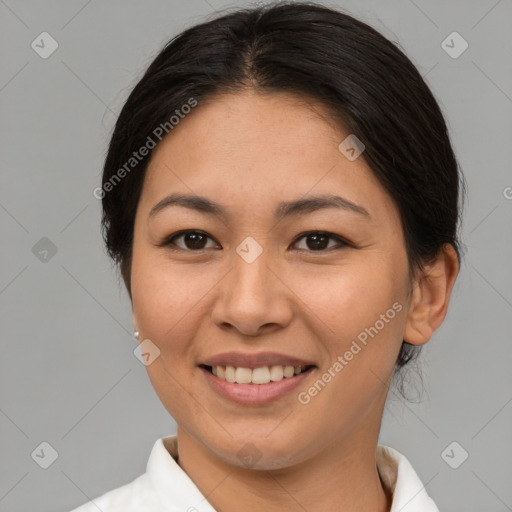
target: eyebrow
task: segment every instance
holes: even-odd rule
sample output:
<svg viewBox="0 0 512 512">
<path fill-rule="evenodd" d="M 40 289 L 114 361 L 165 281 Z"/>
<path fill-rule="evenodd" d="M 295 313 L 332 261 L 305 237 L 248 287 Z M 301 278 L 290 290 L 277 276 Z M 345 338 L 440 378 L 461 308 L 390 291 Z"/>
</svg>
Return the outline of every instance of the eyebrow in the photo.
<svg viewBox="0 0 512 512">
<path fill-rule="evenodd" d="M 345 198 L 335 195 L 321 195 L 317 196 L 312 196 L 291 201 L 284 201 L 279 203 L 273 215 L 279 219 L 308 213 L 327 208 L 336 208 L 356 213 L 370 219 L 371 217 L 368 211 L 363 207 Z M 225 207 L 205 197 L 194 195 L 189 195 L 174 193 L 164 198 L 152 207 L 149 216 L 151 218 L 159 212 L 171 206 L 178 206 L 191 209 L 196 211 L 229 219 L 231 216 Z"/>
</svg>

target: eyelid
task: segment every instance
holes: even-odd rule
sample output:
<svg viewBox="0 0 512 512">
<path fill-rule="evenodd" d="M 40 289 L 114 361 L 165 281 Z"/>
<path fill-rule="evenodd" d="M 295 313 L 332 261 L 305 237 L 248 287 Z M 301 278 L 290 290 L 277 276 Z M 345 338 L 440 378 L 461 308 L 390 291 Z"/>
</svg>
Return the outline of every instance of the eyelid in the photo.
<svg viewBox="0 0 512 512">
<path fill-rule="evenodd" d="M 219 244 L 212 236 L 205 232 L 201 230 L 197 229 L 188 229 L 186 230 L 182 230 L 174 233 L 164 238 L 162 242 L 156 245 L 159 247 L 166 247 L 170 246 L 175 245 L 172 241 L 185 235 L 191 233 L 197 233 L 203 235 Z M 174 248 L 173 246 L 170 250 L 184 251 L 189 252 L 200 252 L 206 249 L 195 250 L 197 251 L 186 249 L 179 247 Z"/>
<path fill-rule="evenodd" d="M 340 248 L 347 247 L 355 248 L 355 245 L 343 237 L 327 231 L 321 230 L 308 230 L 298 235 L 293 242 L 292 245 L 294 245 L 307 236 L 314 234 L 324 235 L 337 242 L 339 246 L 317 251 L 303 249 L 298 250 L 311 253 L 327 253 Z M 164 238 L 164 240 L 156 246 L 160 247 L 166 247 L 172 251 L 183 251 L 193 253 L 199 253 L 210 248 L 205 248 L 196 250 L 192 250 L 175 246 L 173 240 L 189 233 L 199 233 L 214 241 L 219 245 L 217 241 L 209 234 L 199 229 L 189 229 L 176 232 Z"/>
<path fill-rule="evenodd" d="M 324 235 L 335 241 L 339 243 L 338 247 L 331 247 L 330 249 L 320 250 L 321 251 L 304 250 L 307 252 L 313 253 L 317 253 L 328 252 L 334 249 L 345 247 L 354 247 L 354 245 L 346 239 L 340 236 L 330 232 L 322 230 L 310 230 L 305 232 L 304 232 L 297 236 L 292 245 L 294 245 L 300 240 L 310 235 L 315 234 Z"/>
</svg>

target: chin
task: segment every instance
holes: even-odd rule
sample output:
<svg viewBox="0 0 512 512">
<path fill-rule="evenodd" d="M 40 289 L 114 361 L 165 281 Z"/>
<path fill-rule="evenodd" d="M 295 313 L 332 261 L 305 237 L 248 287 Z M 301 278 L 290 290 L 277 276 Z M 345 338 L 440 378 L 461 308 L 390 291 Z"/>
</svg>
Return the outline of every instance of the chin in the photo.
<svg viewBox="0 0 512 512">
<path fill-rule="evenodd" d="M 221 439 L 204 439 L 203 441 L 216 455 L 227 463 L 241 468 L 265 470 L 282 469 L 301 462 L 306 458 L 306 446 L 301 446 L 300 441 L 304 434 L 297 438 L 285 431 L 272 433 L 272 429 L 279 428 L 276 420 L 270 428 L 266 428 L 259 432 L 248 433 L 247 429 L 239 434 L 230 431 L 233 437 L 226 436 Z"/>
</svg>

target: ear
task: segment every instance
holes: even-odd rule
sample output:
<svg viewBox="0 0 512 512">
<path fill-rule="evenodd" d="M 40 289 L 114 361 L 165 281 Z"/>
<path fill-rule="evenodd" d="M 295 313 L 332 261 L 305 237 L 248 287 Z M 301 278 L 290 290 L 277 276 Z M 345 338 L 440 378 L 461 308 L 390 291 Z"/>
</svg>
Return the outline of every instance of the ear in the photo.
<svg viewBox="0 0 512 512">
<path fill-rule="evenodd" d="M 411 302 L 409 307 L 403 339 L 412 345 L 423 345 L 429 341 L 433 333 L 442 323 L 446 315 L 452 289 L 459 271 L 459 263 L 456 252 L 453 246 L 447 243 L 443 246 L 435 260 L 425 268 L 425 272 L 417 277 L 414 282 Z"/>
</svg>

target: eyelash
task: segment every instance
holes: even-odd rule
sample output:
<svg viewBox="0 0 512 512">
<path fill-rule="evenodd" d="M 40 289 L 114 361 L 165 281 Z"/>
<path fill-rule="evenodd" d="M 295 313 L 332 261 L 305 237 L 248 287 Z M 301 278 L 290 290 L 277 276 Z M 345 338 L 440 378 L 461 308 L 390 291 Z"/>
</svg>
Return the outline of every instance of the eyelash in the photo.
<svg viewBox="0 0 512 512">
<path fill-rule="evenodd" d="M 194 233 L 203 235 L 212 240 L 214 239 L 206 233 L 199 230 L 183 230 L 166 237 L 157 247 L 167 247 L 170 251 L 201 252 L 207 250 L 208 248 L 193 250 L 185 248 L 177 247 L 173 241 L 187 234 Z M 354 247 L 354 245 L 342 238 L 329 232 L 316 230 L 318 231 L 308 231 L 300 234 L 293 243 L 293 245 L 302 239 L 315 234 L 327 236 L 328 238 L 336 240 L 340 245 L 337 247 L 326 249 L 320 249 L 317 251 L 305 249 L 301 249 L 299 250 L 312 253 L 329 252 L 335 249 L 340 249 L 344 247 Z"/>
</svg>

